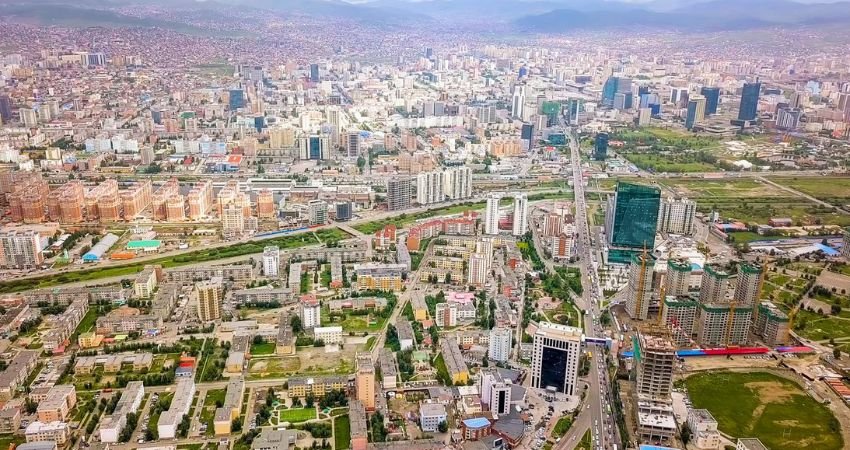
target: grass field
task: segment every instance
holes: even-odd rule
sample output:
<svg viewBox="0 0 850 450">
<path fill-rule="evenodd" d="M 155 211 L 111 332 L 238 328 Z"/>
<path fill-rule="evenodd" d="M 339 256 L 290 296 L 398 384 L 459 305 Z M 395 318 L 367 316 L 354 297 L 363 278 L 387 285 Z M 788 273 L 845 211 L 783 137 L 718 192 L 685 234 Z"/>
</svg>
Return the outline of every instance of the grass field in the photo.
<svg viewBox="0 0 850 450">
<path fill-rule="evenodd" d="M 223 404 L 226 396 L 226 390 L 222 389 L 214 389 L 207 392 L 200 415 L 200 422 L 208 425 L 205 434 L 211 437 L 214 433 L 214 417 L 216 408 L 218 403 Z"/>
<path fill-rule="evenodd" d="M 826 202 L 839 206 L 850 203 L 850 177 L 826 176 L 819 176 L 817 177 L 801 177 L 797 178 L 789 177 L 782 177 L 772 178 L 772 181 L 799 191 Z"/>
<path fill-rule="evenodd" d="M 251 360 L 249 367 L 249 379 L 253 380 L 269 378 L 280 378 L 296 372 L 301 368 L 300 358 L 296 357 L 286 357 L 284 358 L 265 358 L 258 360 Z"/>
<path fill-rule="evenodd" d="M 27 441 L 23 435 L 2 434 L 0 437 L 0 449 L 4 449 L 4 450 L 9 448 L 10 444 L 19 445 Z"/>
<path fill-rule="evenodd" d="M 850 336 L 850 320 L 844 318 L 831 316 L 823 316 L 803 310 L 798 312 L 795 321 L 795 329 L 799 334 L 808 339 L 819 341 L 827 340 L 831 338 L 838 338 Z"/>
<path fill-rule="evenodd" d="M 653 171 L 657 173 L 681 173 L 704 172 L 711 172 L 717 170 L 717 166 L 708 163 L 677 158 L 670 155 L 653 154 L 645 153 L 624 153 L 622 156 L 638 167 L 644 169 Z"/>
<path fill-rule="evenodd" d="M 263 342 L 258 344 L 252 342 L 250 351 L 251 355 L 258 356 L 271 355 L 275 353 L 276 346 L 276 342 Z"/>
<path fill-rule="evenodd" d="M 333 426 L 334 430 L 334 446 L 335 450 L 342 450 L 350 448 L 350 443 L 351 439 L 350 434 L 350 420 L 348 414 L 344 415 L 341 415 L 334 418 Z"/>
<path fill-rule="evenodd" d="M 0 282 L 0 293 L 17 292 L 69 283 L 94 280 L 112 277 L 131 275 L 141 271 L 145 265 L 158 264 L 168 268 L 258 253 L 262 253 L 265 246 L 275 245 L 283 249 L 290 249 L 319 244 L 321 242 L 337 241 L 346 238 L 348 234 L 337 228 L 329 228 L 313 232 L 275 238 L 259 241 L 240 243 L 225 247 L 202 249 L 183 254 L 149 260 L 113 267 L 95 268 L 71 272 L 58 275 L 49 275 L 17 280 Z"/>
<path fill-rule="evenodd" d="M 292 409 L 281 409 L 279 412 L 279 418 L 280 422 L 288 422 L 292 423 L 303 422 L 308 420 L 317 419 L 317 414 L 315 408 L 296 408 Z"/>
<path fill-rule="evenodd" d="M 552 432 L 552 436 L 556 438 L 563 436 L 566 432 L 570 429 L 572 422 L 571 418 L 566 416 L 560 418 L 555 425 Z"/>
<path fill-rule="evenodd" d="M 758 437 L 769 449 L 808 448 L 822 450 L 837 450 L 843 448 L 839 423 L 826 406 L 820 404 L 811 398 L 795 383 L 772 374 L 761 372 L 740 373 L 725 372 L 699 373 L 687 378 L 685 382 L 694 407 L 708 409 L 717 421 L 719 430 L 735 437 Z"/>
</svg>

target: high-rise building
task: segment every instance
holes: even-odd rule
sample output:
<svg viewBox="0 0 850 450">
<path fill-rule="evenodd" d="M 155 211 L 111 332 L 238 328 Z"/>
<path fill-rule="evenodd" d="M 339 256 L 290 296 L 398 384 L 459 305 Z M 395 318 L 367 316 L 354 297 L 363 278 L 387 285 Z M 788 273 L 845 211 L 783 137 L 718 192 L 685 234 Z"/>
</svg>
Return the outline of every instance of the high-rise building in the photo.
<svg viewBox="0 0 850 450">
<path fill-rule="evenodd" d="M 511 349 L 512 345 L 513 333 L 510 328 L 500 327 L 491 328 L 489 335 L 489 341 L 488 358 L 494 361 L 505 362 L 510 358 Z"/>
<path fill-rule="evenodd" d="M 275 218 L 276 207 L 274 201 L 274 195 L 272 191 L 268 189 L 263 189 L 258 193 L 257 202 L 257 216 L 261 219 L 271 219 Z"/>
<path fill-rule="evenodd" d="M 306 329 L 310 329 L 321 326 L 321 304 L 313 297 L 309 298 L 303 298 L 300 303 L 300 312 L 302 327 Z"/>
<path fill-rule="evenodd" d="M 769 301 L 761 301 L 758 306 L 757 312 L 753 320 L 752 330 L 754 334 L 761 337 L 767 345 L 772 347 L 784 345 L 787 345 L 790 340 L 789 316 Z"/>
<path fill-rule="evenodd" d="M 225 238 L 230 238 L 237 237 L 243 234 L 245 230 L 245 218 L 241 207 L 234 204 L 229 204 L 223 209 L 221 217 L 222 229 L 222 233 Z"/>
<path fill-rule="evenodd" d="M 669 340 L 660 337 L 639 333 L 636 342 L 640 345 L 635 350 L 634 366 L 636 373 L 636 390 L 639 399 L 644 400 L 669 402 L 673 385 L 673 377 L 674 367 L 677 359 L 674 346 Z"/>
<path fill-rule="evenodd" d="M 320 78 L 319 65 L 314 63 L 310 65 L 310 81 L 314 83 L 320 82 Z"/>
<path fill-rule="evenodd" d="M 358 131 L 347 132 L 346 145 L 346 153 L 348 157 L 357 157 L 360 153 L 360 132 Z"/>
<path fill-rule="evenodd" d="M 723 303 L 727 302 L 726 297 L 729 286 L 729 279 L 730 275 L 723 268 L 713 264 L 705 265 L 701 281 L 699 300 L 701 304 L 719 303 Z"/>
<path fill-rule="evenodd" d="M 693 235 L 696 211 L 696 202 L 685 198 L 676 198 L 668 197 L 662 201 L 658 219 L 658 231 L 666 233 L 684 235 Z"/>
<path fill-rule="evenodd" d="M 228 105 L 230 110 L 233 111 L 243 107 L 245 103 L 244 95 L 244 91 L 241 89 L 231 89 L 229 92 L 229 101 Z"/>
<path fill-rule="evenodd" d="M 522 236 L 526 234 L 528 230 L 528 199 L 526 193 L 519 193 L 514 196 L 514 206 L 512 234 L 515 236 Z"/>
<path fill-rule="evenodd" d="M 511 410 L 511 381 L 504 378 L 497 368 L 482 368 L 481 371 L 480 395 L 482 406 L 496 416 L 509 414 Z"/>
<path fill-rule="evenodd" d="M 619 109 L 626 109 L 631 108 L 631 100 L 626 98 L 626 94 L 631 94 L 631 87 L 632 81 L 630 78 L 611 76 L 606 81 L 603 87 L 602 98 L 602 102 L 603 106 L 614 107 L 617 99 L 617 94 L 623 94 L 620 104 L 621 108 Z M 626 102 L 628 102 L 628 107 L 626 107 Z"/>
<path fill-rule="evenodd" d="M 739 109 L 738 120 L 743 121 L 754 121 L 757 117 L 758 105 L 761 86 L 761 82 L 754 82 L 750 83 L 744 83 L 742 90 L 740 105 Z"/>
<path fill-rule="evenodd" d="M 328 207 L 327 203 L 323 200 L 310 200 L 308 203 L 308 207 L 309 221 L 310 225 L 323 225 L 327 223 L 327 215 Z"/>
<path fill-rule="evenodd" d="M 598 133 L 595 139 L 594 146 L 594 152 L 593 156 L 595 160 L 604 161 L 607 157 L 607 153 L 608 147 L 609 137 L 607 133 Z"/>
<path fill-rule="evenodd" d="M 783 107 L 778 109 L 776 117 L 776 128 L 782 130 L 796 130 L 800 125 L 803 112 L 802 110 L 798 108 Z"/>
<path fill-rule="evenodd" d="M 262 260 L 263 270 L 263 274 L 267 277 L 277 277 L 279 273 L 280 257 L 279 246 L 268 246 L 264 248 Z"/>
<path fill-rule="evenodd" d="M 499 207 L 501 199 L 501 195 L 496 193 L 489 193 L 487 196 L 484 223 L 484 234 L 495 235 L 499 234 L 499 224 L 500 212 Z"/>
<path fill-rule="evenodd" d="M 20 108 L 19 111 L 20 120 L 26 128 L 31 128 L 37 126 L 38 120 L 37 115 L 35 110 L 31 108 Z"/>
<path fill-rule="evenodd" d="M 705 109 L 705 115 L 713 115 L 717 113 L 718 105 L 719 105 L 720 89 L 719 87 L 702 87 L 700 92 L 702 96 L 704 96 L 706 100 Z"/>
<path fill-rule="evenodd" d="M 444 186 L 443 171 L 435 170 L 437 171 L 422 172 L 417 175 L 417 194 L 416 192 L 417 202 L 421 205 L 426 205 L 441 202 L 445 200 L 443 190 Z"/>
<path fill-rule="evenodd" d="M 39 234 L 32 230 L 23 231 L 13 230 L 7 231 L 0 231 L 0 267 L 6 268 L 23 269 L 33 269 L 39 267 L 43 262 L 43 258 L 41 246 L 41 240 Z"/>
<path fill-rule="evenodd" d="M 344 202 L 339 202 L 335 204 L 335 220 L 339 222 L 340 221 L 346 221 L 350 220 L 353 216 L 353 210 L 351 202 L 346 201 Z"/>
<path fill-rule="evenodd" d="M 645 254 L 637 254 L 633 255 L 629 269 L 629 278 L 627 286 L 626 301 L 626 310 L 630 317 L 635 320 L 643 320 L 647 319 L 653 290 L 653 280 L 655 260 L 649 253 Z"/>
<path fill-rule="evenodd" d="M 327 135 L 312 135 L 299 138 L 299 159 L 304 160 L 323 160 L 328 159 L 330 149 L 329 138 Z"/>
<path fill-rule="evenodd" d="M 697 297 L 688 295 L 680 296 L 675 296 L 669 295 L 664 298 L 662 314 L 662 321 L 671 332 L 671 338 L 677 347 L 680 348 L 690 345 L 694 345 L 692 336 L 694 332 L 697 320 L 699 309 L 699 303 Z"/>
<path fill-rule="evenodd" d="M 387 209 L 390 211 L 396 211 L 408 209 L 410 208 L 411 198 L 411 187 L 412 181 L 410 177 L 395 177 L 389 179 L 387 182 Z"/>
<path fill-rule="evenodd" d="M 367 411 L 375 411 L 375 368 L 370 353 L 358 353 L 356 356 L 356 376 L 355 374 L 356 399 L 362 403 Z"/>
<path fill-rule="evenodd" d="M 486 282 L 487 268 L 487 261 L 485 255 L 477 253 L 470 255 L 468 263 L 468 273 L 467 282 L 472 285 L 481 286 Z"/>
<path fill-rule="evenodd" d="M 666 296 L 683 296 L 688 294 L 690 290 L 690 280 L 692 273 L 692 267 L 690 262 L 685 258 L 680 259 L 672 258 L 668 260 L 664 287 Z"/>
<path fill-rule="evenodd" d="M 189 213 L 188 214 L 189 220 L 197 220 L 210 214 L 213 207 L 214 200 L 212 183 L 209 179 L 193 185 L 187 196 Z"/>
<path fill-rule="evenodd" d="M 689 98 L 689 89 L 686 87 L 673 87 L 671 90 L 671 98 L 670 102 L 679 107 L 686 106 Z"/>
<path fill-rule="evenodd" d="M 733 298 L 734 302 L 739 305 L 755 306 L 759 298 L 762 285 L 763 269 L 760 265 L 743 262 L 738 265 L 738 273 Z"/>
<path fill-rule="evenodd" d="M 703 96 L 697 96 L 695 95 L 688 101 L 687 114 L 685 122 L 685 128 L 689 130 L 693 129 L 698 124 L 704 121 L 705 114 L 706 98 Z"/>
<path fill-rule="evenodd" d="M 203 322 L 213 321 L 221 318 L 221 306 L 223 299 L 223 281 L 221 277 L 214 277 L 209 280 L 201 282 L 196 285 L 198 301 L 198 317 Z"/>
<path fill-rule="evenodd" d="M 645 248 L 650 250 L 654 247 L 660 204 L 660 191 L 659 187 L 622 182 L 618 182 L 614 195 L 609 197 L 607 207 L 605 229 L 609 246 L 609 261 L 620 263 L 627 263 L 631 260 L 630 255 Z"/>
<path fill-rule="evenodd" d="M 296 138 L 295 129 L 291 127 L 275 127 L 268 129 L 269 139 L 269 145 L 271 149 L 290 148 L 296 146 Z"/>
<path fill-rule="evenodd" d="M 548 322 L 539 322 L 538 328 L 533 337 L 533 345 L 531 371 L 531 387 L 539 389 L 553 389 L 558 392 L 574 396 L 577 392 L 577 382 L 579 359 L 581 351 L 581 343 L 582 329 Z"/>
<path fill-rule="evenodd" d="M 462 166 L 458 167 L 447 168 L 443 173 L 443 190 L 445 198 L 453 200 L 468 198 L 472 196 L 472 171 L 469 167 Z"/>
<path fill-rule="evenodd" d="M 12 117 L 12 104 L 11 99 L 8 95 L 0 95 L 0 122 L 7 123 L 11 121 Z"/>
</svg>

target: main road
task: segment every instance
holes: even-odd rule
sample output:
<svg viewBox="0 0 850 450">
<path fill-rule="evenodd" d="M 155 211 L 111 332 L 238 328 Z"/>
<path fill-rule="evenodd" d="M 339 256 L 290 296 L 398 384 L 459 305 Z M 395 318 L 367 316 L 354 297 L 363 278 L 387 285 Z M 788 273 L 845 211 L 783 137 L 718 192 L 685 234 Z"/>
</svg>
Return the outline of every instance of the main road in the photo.
<svg viewBox="0 0 850 450">
<path fill-rule="evenodd" d="M 575 448 L 589 427 L 593 441 L 592 447 L 605 449 L 622 448 L 619 441 L 619 435 L 615 431 L 616 424 L 611 420 L 611 416 L 608 412 L 610 403 L 610 385 L 604 352 L 596 349 L 587 349 L 593 356 L 590 360 L 590 364 L 585 401 L 572 427 L 555 447 L 558 450 L 565 450 Z M 587 209 L 579 145 L 574 135 L 567 133 L 569 137 L 570 152 L 573 186 L 575 197 L 575 226 L 577 234 L 576 248 L 582 282 L 586 286 L 581 295 L 574 297 L 578 307 L 583 309 L 588 313 L 583 315 L 584 335 L 595 336 L 602 334 L 602 330 L 598 320 L 601 311 L 599 285 L 596 272 L 592 268 L 592 248 L 590 244 L 590 231 L 586 213 Z"/>
</svg>

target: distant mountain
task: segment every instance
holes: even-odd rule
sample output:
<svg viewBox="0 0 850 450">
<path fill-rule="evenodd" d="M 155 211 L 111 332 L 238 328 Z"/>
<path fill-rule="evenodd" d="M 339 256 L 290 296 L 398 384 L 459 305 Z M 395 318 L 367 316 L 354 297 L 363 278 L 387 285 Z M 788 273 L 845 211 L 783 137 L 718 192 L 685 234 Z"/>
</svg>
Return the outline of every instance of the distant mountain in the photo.
<svg viewBox="0 0 850 450">
<path fill-rule="evenodd" d="M 825 4 L 805 4 L 784 0 L 724 0 L 694 1 L 687 5 L 668 10 L 673 2 L 664 3 L 656 2 L 638 5 L 620 3 L 619 7 L 608 10 L 582 11 L 571 9 L 559 9 L 536 15 L 529 15 L 518 19 L 513 23 L 522 30 L 545 32 L 561 32 L 573 29 L 593 29 L 644 26 L 694 30 L 732 30 L 781 25 L 797 25 L 850 23 L 850 1 Z"/>
</svg>

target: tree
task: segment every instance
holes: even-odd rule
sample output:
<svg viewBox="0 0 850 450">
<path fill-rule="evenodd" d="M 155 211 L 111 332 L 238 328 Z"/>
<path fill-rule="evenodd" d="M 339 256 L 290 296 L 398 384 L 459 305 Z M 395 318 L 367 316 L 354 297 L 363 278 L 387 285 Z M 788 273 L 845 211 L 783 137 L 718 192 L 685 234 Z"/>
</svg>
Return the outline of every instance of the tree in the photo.
<svg viewBox="0 0 850 450">
<path fill-rule="evenodd" d="M 302 333 L 304 331 L 303 326 L 301 320 L 299 316 L 296 315 L 291 317 L 290 323 L 293 333 L 298 334 Z"/>
<path fill-rule="evenodd" d="M 438 431 L 441 433 L 446 433 L 448 430 L 448 424 L 445 422 L 447 421 L 441 421 L 438 426 Z"/>
<path fill-rule="evenodd" d="M 692 433 L 687 423 L 683 425 L 681 432 L 681 439 L 683 443 L 686 447 L 690 440 Z"/>
<path fill-rule="evenodd" d="M 834 348 L 833 351 L 833 357 L 836 359 L 840 359 L 841 357 L 841 353 L 839 348 Z"/>
<path fill-rule="evenodd" d="M 841 306 L 834 304 L 832 305 L 831 306 L 831 313 L 832 315 L 836 315 L 840 314 L 842 309 Z"/>
</svg>

